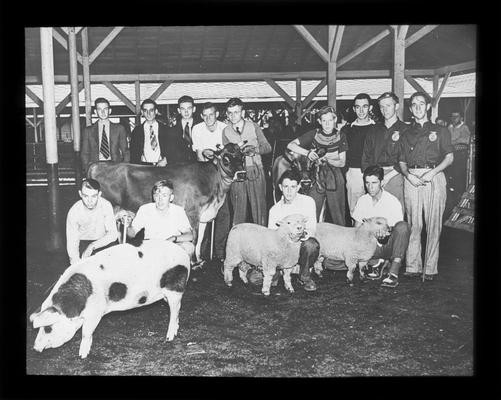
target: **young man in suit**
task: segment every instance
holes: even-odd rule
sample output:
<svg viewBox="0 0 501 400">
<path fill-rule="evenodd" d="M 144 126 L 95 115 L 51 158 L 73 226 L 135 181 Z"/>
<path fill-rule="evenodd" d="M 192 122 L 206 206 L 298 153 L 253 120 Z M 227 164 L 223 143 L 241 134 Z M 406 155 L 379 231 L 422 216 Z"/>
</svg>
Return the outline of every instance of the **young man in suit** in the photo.
<svg viewBox="0 0 501 400">
<path fill-rule="evenodd" d="M 194 113 L 196 109 L 193 98 L 189 96 L 182 96 L 178 101 L 178 111 L 181 117 L 174 126 L 169 128 L 168 135 L 167 159 L 170 164 L 178 162 L 189 161 L 195 161 L 197 158 L 196 154 L 193 150 L 192 130 L 193 126 L 199 122 L 194 120 Z"/>
<path fill-rule="evenodd" d="M 166 150 L 168 146 L 167 139 L 167 132 L 168 128 L 166 124 L 156 119 L 158 112 L 157 105 L 155 101 L 151 99 L 145 99 L 141 105 L 142 114 L 145 119 L 144 123 L 135 127 L 131 134 L 130 149 L 130 163 L 163 166 L 167 165 L 168 160 L 166 156 Z"/>
<path fill-rule="evenodd" d="M 101 161 L 128 162 L 127 146 L 126 133 L 125 128 L 120 124 L 112 123 L 109 119 L 111 109 L 109 101 L 104 98 L 97 98 L 94 103 L 96 116 L 99 118 L 97 122 L 83 130 L 81 145 L 81 158 L 83 171 L 86 172 L 90 164 L 94 162 Z"/>
</svg>

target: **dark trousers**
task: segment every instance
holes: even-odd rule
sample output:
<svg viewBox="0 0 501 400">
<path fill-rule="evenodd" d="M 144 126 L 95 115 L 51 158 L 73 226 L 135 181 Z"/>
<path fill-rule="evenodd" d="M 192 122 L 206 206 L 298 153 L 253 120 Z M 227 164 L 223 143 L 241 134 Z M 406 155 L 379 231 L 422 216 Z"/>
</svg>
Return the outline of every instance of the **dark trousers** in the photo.
<svg viewBox="0 0 501 400">
<path fill-rule="evenodd" d="M 299 273 L 300 279 L 304 281 L 310 279 L 310 269 L 318 258 L 320 246 L 316 238 L 311 237 L 301 243 L 298 263 L 300 268 Z"/>
<path fill-rule="evenodd" d="M 226 241 L 231 227 L 230 220 L 230 213 L 228 201 L 229 196 L 227 195 L 215 218 L 211 223 L 215 223 L 214 234 L 214 253 L 216 258 L 223 259 L 225 258 Z M 208 260 L 210 257 L 210 246 L 212 245 L 210 242 L 211 228 L 212 230 L 211 224 L 207 224 L 206 227 L 201 247 L 202 258 Z"/>
<path fill-rule="evenodd" d="M 86 248 L 92 243 L 95 242 L 92 240 L 80 240 L 79 245 L 79 251 L 80 257 L 81 257 Z M 93 255 L 105 249 L 113 246 L 119 244 L 118 240 L 112 242 L 107 245 L 97 249 L 94 249 L 91 255 Z"/>
<path fill-rule="evenodd" d="M 410 232 L 410 228 L 408 223 L 404 221 L 399 221 L 393 228 L 390 236 L 387 242 L 381 246 L 377 246 L 375 253 L 373 257 L 375 259 L 379 258 L 392 260 L 396 258 L 405 259 L 405 255 L 409 242 Z"/>
</svg>

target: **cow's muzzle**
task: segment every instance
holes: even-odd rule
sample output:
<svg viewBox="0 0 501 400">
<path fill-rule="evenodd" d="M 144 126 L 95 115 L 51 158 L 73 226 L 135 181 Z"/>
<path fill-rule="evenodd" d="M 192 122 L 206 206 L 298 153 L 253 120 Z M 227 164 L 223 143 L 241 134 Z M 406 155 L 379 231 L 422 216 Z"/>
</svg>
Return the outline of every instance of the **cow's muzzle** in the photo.
<svg viewBox="0 0 501 400">
<path fill-rule="evenodd" d="M 312 184 L 312 180 L 310 179 L 304 179 L 300 181 L 300 185 L 303 190 L 309 190 Z"/>
<path fill-rule="evenodd" d="M 247 179 L 247 174 L 245 170 L 239 170 L 241 171 L 236 171 L 234 177 L 233 176 L 233 181 L 241 182 Z"/>
</svg>

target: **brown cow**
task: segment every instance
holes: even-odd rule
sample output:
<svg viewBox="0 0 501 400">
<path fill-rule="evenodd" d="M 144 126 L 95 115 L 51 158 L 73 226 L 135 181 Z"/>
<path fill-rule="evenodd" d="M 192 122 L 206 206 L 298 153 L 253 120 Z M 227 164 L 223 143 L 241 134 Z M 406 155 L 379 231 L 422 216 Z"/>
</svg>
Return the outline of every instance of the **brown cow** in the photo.
<svg viewBox="0 0 501 400">
<path fill-rule="evenodd" d="M 89 168 L 87 176 L 96 180 L 100 183 L 103 197 L 110 201 L 115 209 L 124 209 L 135 213 L 141 205 L 152 201 L 151 189 L 158 180 L 168 179 L 174 184 L 174 203 L 184 208 L 192 227 L 196 246 L 196 259 L 200 261 L 200 247 L 202 234 L 198 239 L 198 232 L 204 232 L 205 224 L 213 220 L 224 201 L 231 184 L 235 180 L 242 180 L 246 178 L 243 162 L 244 155 L 252 154 L 254 150 L 253 146 L 246 146 L 242 149 L 236 144 L 229 143 L 219 151 L 214 152 L 213 162 L 200 162 L 196 161 L 173 164 L 162 167 L 121 163 L 100 162 L 92 164 Z"/>
</svg>

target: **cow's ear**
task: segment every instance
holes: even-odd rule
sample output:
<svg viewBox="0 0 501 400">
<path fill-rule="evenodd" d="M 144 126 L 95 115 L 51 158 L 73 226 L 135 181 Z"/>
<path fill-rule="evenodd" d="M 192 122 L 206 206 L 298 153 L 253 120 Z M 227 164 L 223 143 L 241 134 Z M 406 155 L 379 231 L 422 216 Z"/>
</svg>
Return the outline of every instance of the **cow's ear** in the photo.
<svg viewBox="0 0 501 400">
<path fill-rule="evenodd" d="M 247 156 L 252 156 L 256 154 L 256 150 L 255 146 L 251 145 L 246 145 L 246 146 L 242 148 L 242 153 Z"/>
<path fill-rule="evenodd" d="M 231 163 L 231 159 L 229 155 L 228 154 L 224 154 L 222 157 L 222 161 L 224 166 L 229 166 Z"/>
<path fill-rule="evenodd" d="M 33 328 L 38 328 L 44 326 L 52 325 L 60 319 L 61 315 L 57 309 L 53 307 L 50 307 L 38 313 L 35 313 L 30 316 L 30 320 L 33 324 Z"/>
</svg>

